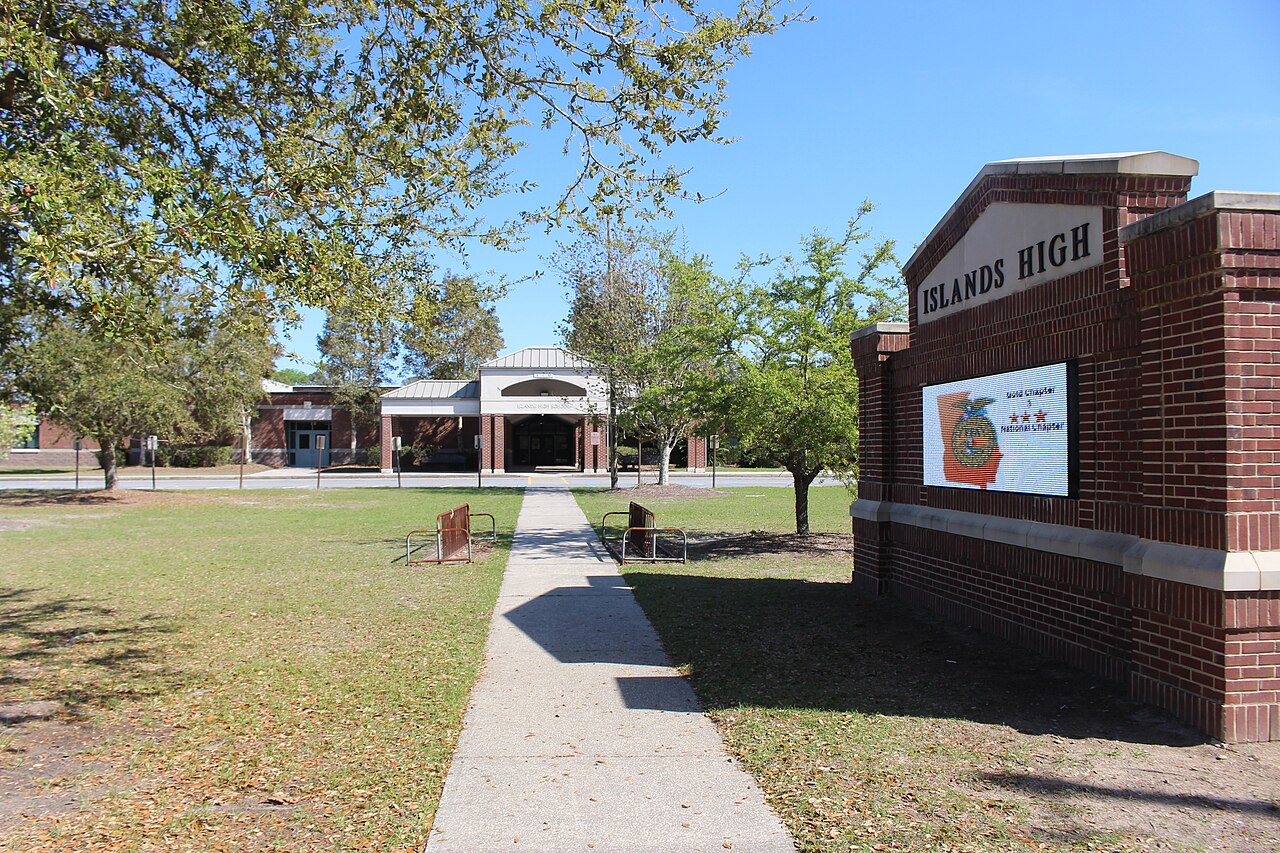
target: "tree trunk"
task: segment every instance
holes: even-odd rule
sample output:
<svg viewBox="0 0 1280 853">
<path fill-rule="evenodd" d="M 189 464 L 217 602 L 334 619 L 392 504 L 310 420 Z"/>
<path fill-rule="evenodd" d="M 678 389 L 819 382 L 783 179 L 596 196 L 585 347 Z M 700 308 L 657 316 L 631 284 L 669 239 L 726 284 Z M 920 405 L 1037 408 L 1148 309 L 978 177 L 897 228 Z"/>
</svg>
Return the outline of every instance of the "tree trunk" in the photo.
<svg viewBox="0 0 1280 853">
<path fill-rule="evenodd" d="M 809 520 L 808 496 L 809 482 L 798 472 L 792 472 L 794 487 L 796 534 L 808 534 L 810 529 Z"/>
<path fill-rule="evenodd" d="M 97 440 L 100 448 L 98 454 L 104 477 L 104 489 L 109 490 L 115 490 L 118 486 L 117 448 L 119 442 L 113 437 L 106 437 L 98 436 Z"/>
<path fill-rule="evenodd" d="M 818 470 L 809 471 L 799 468 L 789 468 L 788 469 L 792 475 L 795 501 L 796 534 L 806 535 L 810 532 L 809 513 L 809 489 L 812 482 L 817 476 Z"/>
<path fill-rule="evenodd" d="M 672 445 L 664 441 L 660 447 L 659 474 L 658 485 L 667 486 L 670 482 L 670 455 L 672 451 Z"/>
<path fill-rule="evenodd" d="M 614 385 L 611 377 L 609 385 L 610 400 L 609 405 L 609 418 L 606 424 L 606 428 L 608 439 L 608 459 L 610 475 L 610 489 L 615 491 L 618 487 L 619 472 L 618 467 L 619 463 L 617 449 L 618 431 L 616 421 L 617 411 Z"/>
</svg>

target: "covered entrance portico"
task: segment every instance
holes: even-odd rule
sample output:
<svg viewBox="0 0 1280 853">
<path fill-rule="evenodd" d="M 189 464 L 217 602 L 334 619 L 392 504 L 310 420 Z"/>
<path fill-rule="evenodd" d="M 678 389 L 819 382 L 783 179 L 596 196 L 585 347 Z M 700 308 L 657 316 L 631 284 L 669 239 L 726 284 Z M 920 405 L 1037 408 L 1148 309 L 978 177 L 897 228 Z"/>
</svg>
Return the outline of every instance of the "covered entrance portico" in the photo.
<svg viewBox="0 0 1280 853">
<path fill-rule="evenodd" d="M 481 365 L 478 379 L 470 381 L 421 380 L 387 392 L 382 398 L 381 469 L 393 471 L 393 439 L 400 438 L 403 446 L 431 458 L 466 460 L 457 470 L 474 470 L 477 465 L 488 472 L 550 468 L 598 472 L 606 469 L 606 394 L 593 365 L 558 347 L 530 347 Z M 442 435 L 440 442 L 423 445 L 423 435 Z M 427 431 L 422 424 L 437 425 Z"/>
<path fill-rule="evenodd" d="M 535 470 L 539 468 L 572 468 L 581 471 L 581 462 L 575 440 L 581 419 L 573 419 L 560 415 L 539 414 L 507 417 L 507 426 L 509 453 L 509 469 L 514 470 Z"/>
</svg>

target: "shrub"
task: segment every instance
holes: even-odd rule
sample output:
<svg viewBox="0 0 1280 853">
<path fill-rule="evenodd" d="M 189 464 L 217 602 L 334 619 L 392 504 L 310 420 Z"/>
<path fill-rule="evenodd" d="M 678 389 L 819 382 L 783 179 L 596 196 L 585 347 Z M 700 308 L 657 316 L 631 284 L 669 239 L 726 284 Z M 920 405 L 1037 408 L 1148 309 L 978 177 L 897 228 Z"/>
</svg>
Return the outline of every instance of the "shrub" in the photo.
<svg viewBox="0 0 1280 853">
<path fill-rule="evenodd" d="M 214 467 L 231 464 L 233 450 L 230 446 L 216 445 L 184 445 L 162 444 L 157 451 L 157 464 L 166 467 L 194 468 L 199 467 Z"/>
</svg>

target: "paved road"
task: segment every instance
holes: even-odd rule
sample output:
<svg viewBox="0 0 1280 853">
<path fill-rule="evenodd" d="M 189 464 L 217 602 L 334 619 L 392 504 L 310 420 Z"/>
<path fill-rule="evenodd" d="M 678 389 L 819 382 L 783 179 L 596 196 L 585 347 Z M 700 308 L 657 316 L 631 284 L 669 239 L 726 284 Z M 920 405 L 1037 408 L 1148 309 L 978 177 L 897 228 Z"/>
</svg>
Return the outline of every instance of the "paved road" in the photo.
<svg viewBox="0 0 1280 853">
<path fill-rule="evenodd" d="M 560 484 L 607 487 L 609 483 L 608 475 L 582 474 L 536 473 L 532 474 L 486 474 L 483 478 L 484 487 L 519 487 L 542 484 Z M 315 469 L 282 469 L 245 476 L 245 489 L 296 489 L 317 488 Z M 161 474 L 157 477 L 156 488 L 166 490 L 234 489 L 239 488 L 238 476 Z M 13 489 L 69 490 L 75 487 L 74 475 L 4 475 L 0 472 L 0 490 Z M 397 487 L 395 474 L 353 474 L 321 473 L 320 489 L 346 488 Z M 402 487 L 472 487 L 476 485 L 475 474 L 415 474 L 401 475 Z M 716 486 L 791 487 L 790 474 L 718 474 Z M 674 484 L 706 488 L 711 486 L 711 474 L 690 474 L 681 472 L 672 475 Z M 120 479 L 121 487 L 131 489 L 151 489 L 151 477 L 128 476 Z M 86 490 L 102 488 L 101 472 L 81 473 L 80 488 Z M 636 479 L 633 472 L 620 478 L 620 485 L 624 487 L 635 485 Z M 813 485 L 835 485 L 838 481 L 821 478 Z M 655 482 L 657 476 L 646 473 L 642 480 L 647 484 Z"/>
<path fill-rule="evenodd" d="M 499 850 L 685 853 L 736 850 L 757 853 L 794 853 L 795 845 L 753 779 L 732 761 L 686 680 L 673 669 L 657 635 L 564 485 L 531 488 L 525 498 L 490 632 L 484 673 L 475 687 L 427 848 L 428 853 L 491 853 Z"/>
</svg>

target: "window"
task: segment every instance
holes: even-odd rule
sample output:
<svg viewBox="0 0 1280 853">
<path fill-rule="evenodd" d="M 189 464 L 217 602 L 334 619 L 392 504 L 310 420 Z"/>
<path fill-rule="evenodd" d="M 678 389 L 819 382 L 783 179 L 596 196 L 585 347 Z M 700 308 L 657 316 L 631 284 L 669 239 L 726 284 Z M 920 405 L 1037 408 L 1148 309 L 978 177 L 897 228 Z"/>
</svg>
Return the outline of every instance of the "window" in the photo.
<svg viewBox="0 0 1280 853">
<path fill-rule="evenodd" d="M 39 449 L 39 425 L 37 420 L 32 420 L 25 425 L 25 431 L 19 432 L 14 441 L 12 447 L 15 450 L 35 450 Z"/>
</svg>

